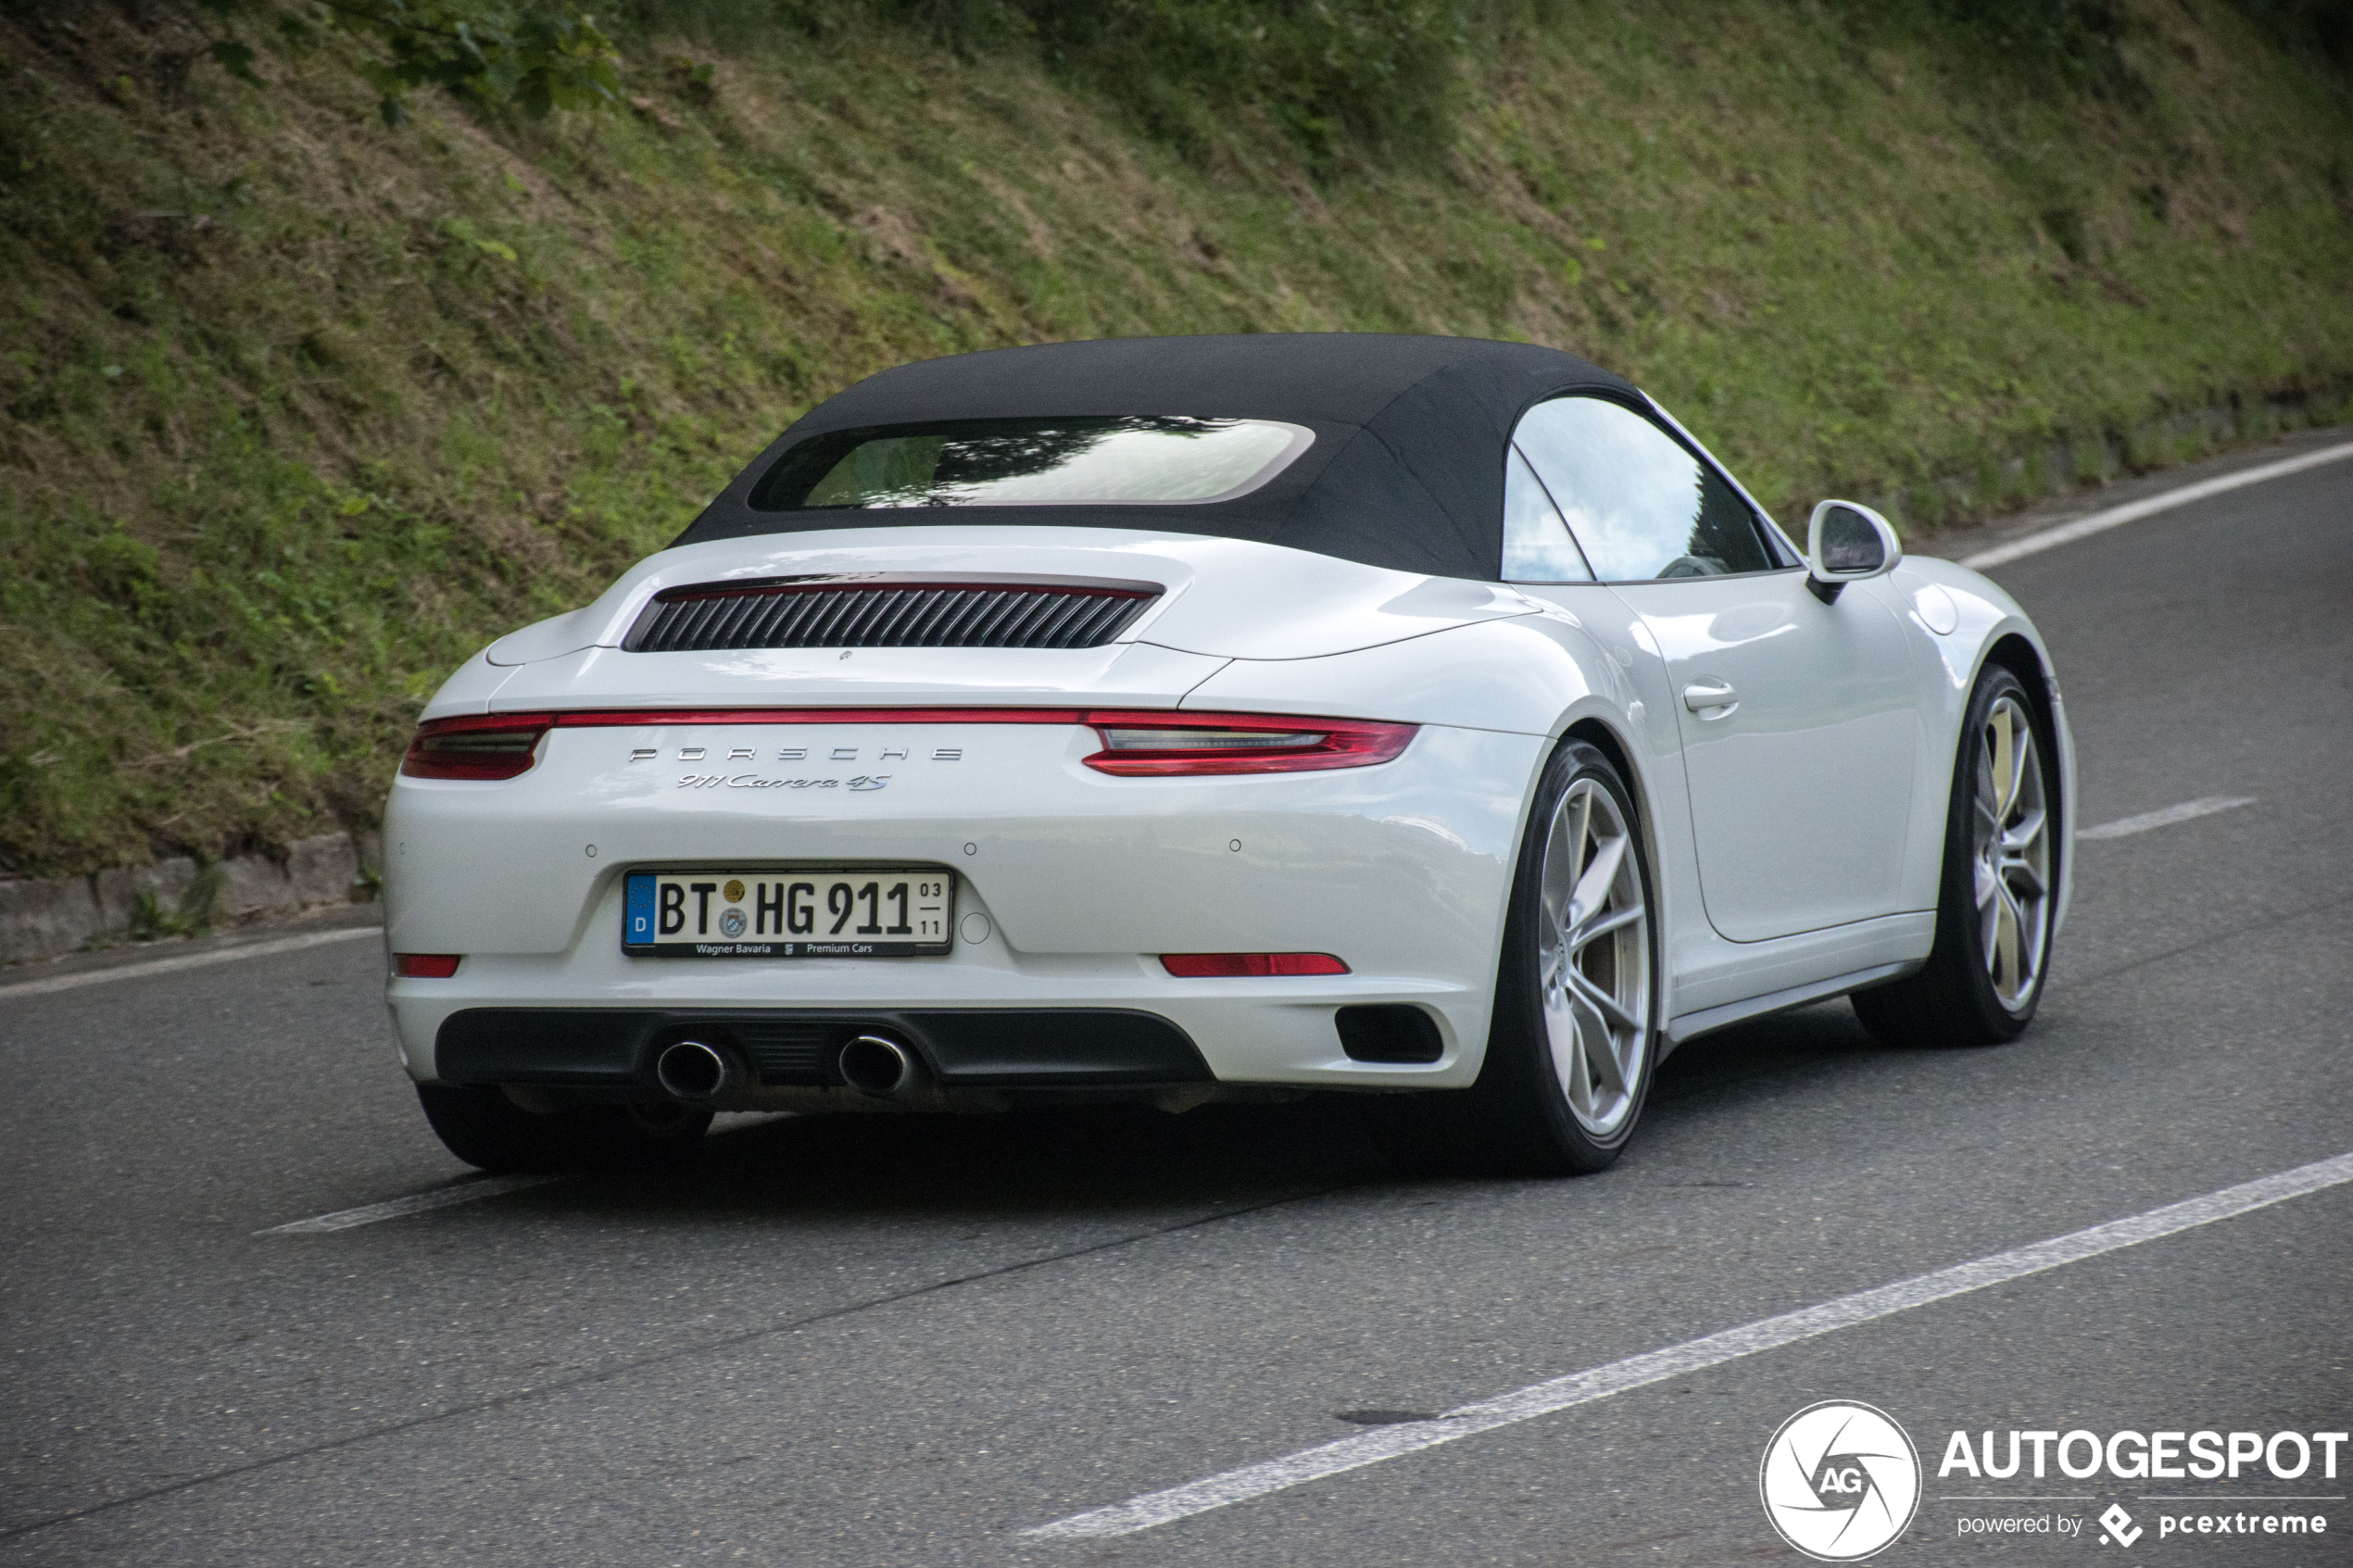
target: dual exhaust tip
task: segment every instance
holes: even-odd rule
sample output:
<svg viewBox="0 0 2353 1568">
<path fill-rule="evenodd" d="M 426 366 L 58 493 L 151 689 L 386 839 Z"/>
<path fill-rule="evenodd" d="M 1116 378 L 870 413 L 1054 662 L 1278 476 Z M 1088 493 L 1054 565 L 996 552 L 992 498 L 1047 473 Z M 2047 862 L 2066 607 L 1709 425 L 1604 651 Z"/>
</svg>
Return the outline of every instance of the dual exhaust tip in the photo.
<svg viewBox="0 0 2353 1568">
<path fill-rule="evenodd" d="M 838 1054 L 837 1067 L 845 1082 L 860 1092 L 874 1098 L 897 1098 L 915 1085 L 919 1073 L 912 1050 L 890 1037 L 875 1034 L 862 1034 L 847 1043 Z"/>
<path fill-rule="evenodd" d="M 749 1070 L 733 1049 L 686 1038 L 665 1047 L 655 1059 L 655 1076 L 663 1092 L 684 1104 L 706 1105 L 726 1098 L 753 1081 Z M 864 1095 L 884 1098 L 897 1098 L 914 1088 L 922 1076 L 913 1052 L 899 1041 L 879 1034 L 861 1034 L 841 1047 L 836 1063 L 843 1080 Z"/>
<path fill-rule="evenodd" d="M 661 1051 L 655 1061 L 655 1076 L 661 1089 L 673 1098 L 690 1105 L 710 1103 L 724 1098 L 744 1085 L 748 1075 L 739 1060 L 732 1051 L 690 1038 L 673 1043 Z"/>
</svg>

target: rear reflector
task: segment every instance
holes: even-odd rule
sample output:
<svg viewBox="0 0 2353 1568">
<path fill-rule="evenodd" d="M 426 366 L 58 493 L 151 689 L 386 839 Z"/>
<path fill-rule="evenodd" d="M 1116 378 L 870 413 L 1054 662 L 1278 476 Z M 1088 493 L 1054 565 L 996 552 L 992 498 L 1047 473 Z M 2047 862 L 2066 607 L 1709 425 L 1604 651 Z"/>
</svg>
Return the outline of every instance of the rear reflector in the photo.
<svg viewBox="0 0 2353 1568">
<path fill-rule="evenodd" d="M 432 721 L 420 726 L 399 771 L 408 777 L 473 780 L 502 780 L 514 778 L 533 767 L 539 740 L 556 721 L 554 714 L 477 715 Z"/>
<path fill-rule="evenodd" d="M 1083 759 L 1089 768 L 1120 776 L 1190 776 L 1320 771 L 1374 765 L 1396 759 L 1416 732 L 1413 724 L 1257 714 L 1092 711 L 1085 719 L 1102 739 L 1104 749 Z"/>
<path fill-rule="evenodd" d="M 459 966 L 462 955 L 425 954 L 395 954 L 394 970 L 396 976 L 404 978 L 448 978 L 453 976 Z"/>
<path fill-rule="evenodd" d="M 1230 953 L 1223 954 L 1162 954 L 1163 967 L 1173 976 L 1184 978 L 1262 976 L 1331 975 L 1350 973 L 1348 966 L 1336 956 L 1319 953 Z"/>
</svg>

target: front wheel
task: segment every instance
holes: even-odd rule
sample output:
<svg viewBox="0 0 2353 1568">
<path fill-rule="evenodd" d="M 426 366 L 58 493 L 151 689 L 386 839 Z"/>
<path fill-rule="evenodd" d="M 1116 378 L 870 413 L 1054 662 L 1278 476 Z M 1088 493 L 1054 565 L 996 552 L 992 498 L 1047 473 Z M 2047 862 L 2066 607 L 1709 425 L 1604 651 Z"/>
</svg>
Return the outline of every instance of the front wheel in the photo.
<svg viewBox="0 0 2353 1568">
<path fill-rule="evenodd" d="M 2057 762 L 2047 734 L 2018 677 L 2007 668 L 1990 664 L 1980 675 L 1959 746 L 1949 808 L 1933 947 L 1923 968 L 1904 980 L 1853 995 L 1852 1006 L 1869 1033 L 1883 1044 L 1968 1047 L 2007 1042 L 2024 1032 L 2040 1000 L 2056 909 Z"/>
<path fill-rule="evenodd" d="M 1586 742 L 1565 741 L 1546 767 L 1524 840 L 1505 925 L 1487 1055 L 1474 1087 L 1378 1099 L 1372 1104 L 1374 1136 L 1391 1161 L 1411 1169 L 1565 1174 L 1598 1171 L 1614 1161 L 1629 1139 L 1647 1093 L 1655 1054 L 1656 947 L 1648 859 L 1629 791 L 1608 759 Z"/>
<path fill-rule="evenodd" d="M 496 1086 L 420 1084 L 416 1089 L 429 1123 L 448 1149 L 463 1161 L 490 1172 L 535 1172 L 675 1165 L 693 1156 L 711 1122 L 711 1114 L 661 1100 L 611 1103 L 555 1102 L 544 1109 L 530 1109 Z"/>
</svg>

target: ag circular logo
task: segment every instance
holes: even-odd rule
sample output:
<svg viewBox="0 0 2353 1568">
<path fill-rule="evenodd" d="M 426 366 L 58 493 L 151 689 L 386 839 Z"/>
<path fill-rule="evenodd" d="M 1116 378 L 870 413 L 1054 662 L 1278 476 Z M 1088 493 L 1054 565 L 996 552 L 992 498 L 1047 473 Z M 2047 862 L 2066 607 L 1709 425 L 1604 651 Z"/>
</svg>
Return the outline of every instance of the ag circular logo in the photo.
<svg viewBox="0 0 2353 1568">
<path fill-rule="evenodd" d="M 1781 1424 L 1768 1446 L 1760 1470 L 1760 1495 L 1768 1518 L 1788 1543 L 1807 1556 L 1824 1562 L 1849 1562 L 1870 1556 L 1899 1537 L 1913 1519 L 1920 1496 L 1920 1466 L 1916 1449 L 1901 1426 L 1872 1406 L 1848 1401 L 1825 1401 L 1804 1409 Z"/>
</svg>

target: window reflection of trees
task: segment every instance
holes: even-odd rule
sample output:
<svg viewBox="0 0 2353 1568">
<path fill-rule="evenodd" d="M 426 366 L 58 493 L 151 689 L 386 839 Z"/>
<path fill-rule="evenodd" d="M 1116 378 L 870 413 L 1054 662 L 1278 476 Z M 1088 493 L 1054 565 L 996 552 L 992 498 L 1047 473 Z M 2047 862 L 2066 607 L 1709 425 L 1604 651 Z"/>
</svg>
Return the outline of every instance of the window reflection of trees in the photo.
<svg viewBox="0 0 2353 1568">
<path fill-rule="evenodd" d="M 1180 416 L 1121 416 L 1064 419 L 1053 421 L 978 421 L 901 435 L 875 435 L 861 440 L 809 490 L 800 506 L 884 508 L 955 506 L 963 498 L 1008 482 L 1046 477 L 1073 465 L 1117 434 L 1144 433 L 1191 439 L 1234 428 L 1240 421 Z"/>
</svg>

